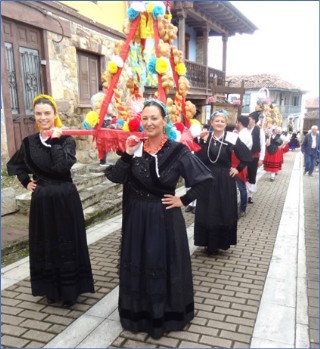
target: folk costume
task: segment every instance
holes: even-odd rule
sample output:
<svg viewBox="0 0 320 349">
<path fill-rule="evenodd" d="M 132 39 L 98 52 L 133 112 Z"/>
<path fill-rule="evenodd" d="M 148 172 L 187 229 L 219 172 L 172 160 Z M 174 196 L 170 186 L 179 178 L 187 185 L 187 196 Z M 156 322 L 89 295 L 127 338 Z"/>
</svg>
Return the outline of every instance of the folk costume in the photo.
<svg viewBox="0 0 320 349">
<path fill-rule="evenodd" d="M 31 180 L 29 174 L 33 174 L 33 179 L 37 181 L 37 188 L 32 192 L 29 219 L 29 248 L 32 296 L 44 296 L 55 301 L 64 300 L 76 300 L 81 293 L 94 292 L 93 280 L 87 245 L 84 217 L 80 198 L 76 187 L 72 181 L 70 169 L 76 161 L 75 140 L 69 136 L 61 136 L 60 138 L 42 139 L 39 132 L 24 139 L 20 148 L 8 162 L 7 167 L 9 175 L 16 175 L 25 189 Z"/>
<path fill-rule="evenodd" d="M 106 177 L 113 182 L 123 183 L 123 211 L 122 234 L 120 262 L 119 303 L 118 307 L 121 323 L 124 329 L 134 332 L 146 332 L 154 338 L 160 338 L 165 332 L 181 330 L 194 318 L 194 305 L 191 263 L 186 227 L 181 208 L 166 209 L 161 200 L 164 194 L 173 194 L 180 177 L 184 178 L 186 187 L 191 187 L 181 199 L 185 206 L 207 191 L 208 186 L 213 179 L 210 172 L 196 156 L 184 145 L 166 138 L 164 144 L 155 154 L 148 153 L 145 147 L 132 156 L 125 152 L 115 165 L 107 167 L 105 171 Z"/>
<path fill-rule="evenodd" d="M 283 152 L 281 148 L 283 141 L 280 134 L 276 134 L 271 136 L 267 143 L 265 156 L 263 164 L 264 166 L 264 170 L 268 172 L 275 173 L 276 173 L 282 169 L 283 159 Z"/>
<path fill-rule="evenodd" d="M 237 245 L 237 223 L 238 219 L 237 198 L 236 183 L 235 178 L 230 176 L 229 172 L 231 167 L 232 157 L 233 150 L 240 163 L 236 166 L 239 172 L 252 160 L 251 152 L 247 147 L 239 138 L 237 134 L 230 132 L 224 132 L 222 138 L 217 140 L 210 131 L 207 142 L 200 142 L 201 150 L 196 153 L 202 161 L 210 170 L 215 179 L 213 184 L 209 189 L 208 195 L 204 201 L 201 197 L 197 202 L 197 208 L 195 216 L 194 239 L 195 245 L 207 247 L 209 252 L 213 252 L 219 249 L 227 250 L 232 245 Z"/>
<path fill-rule="evenodd" d="M 288 144 L 289 144 L 289 148 L 291 151 L 295 151 L 295 149 L 300 147 L 300 143 L 298 139 L 297 133 L 292 133 L 290 140 Z"/>
<path fill-rule="evenodd" d="M 249 203 L 253 203 L 252 199 L 253 195 L 257 190 L 256 178 L 258 169 L 258 165 L 259 161 L 263 161 L 265 154 L 265 134 L 263 130 L 259 126 L 255 125 L 250 131 L 252 136 L 252 146 L 251 151 L 253 159 L 254 160 L 247 165 L 248 179 L 246 183 L 248 194 Z M 255 112 L 250 115 L 257 123 L 259 119 L 259 113 Z"/>
</svg>

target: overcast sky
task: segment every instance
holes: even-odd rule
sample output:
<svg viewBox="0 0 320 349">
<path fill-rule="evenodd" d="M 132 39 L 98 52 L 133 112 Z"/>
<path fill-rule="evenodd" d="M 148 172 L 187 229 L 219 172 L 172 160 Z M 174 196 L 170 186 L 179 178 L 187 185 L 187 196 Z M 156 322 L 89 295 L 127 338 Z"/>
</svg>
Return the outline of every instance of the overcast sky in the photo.
<svg viewBox="0 0 320 349">
<path fill-rule="evenodd" d="M 230 2 L 258 28 L 252 36 L 247 34 L 231 36 L 228 41 L 227 62 L 227 75 L 254 74 L 262 74 L 266 73 L 277 75 L 304 90 L 310 91 L 310 96 L 319 96 L 319 1 L 232 1 Z M 221 37 L 218 42 L 214 41 L 211 45 L 216 53 L 209 58 L 209 65 L 221 70 Z"/>
</svg>

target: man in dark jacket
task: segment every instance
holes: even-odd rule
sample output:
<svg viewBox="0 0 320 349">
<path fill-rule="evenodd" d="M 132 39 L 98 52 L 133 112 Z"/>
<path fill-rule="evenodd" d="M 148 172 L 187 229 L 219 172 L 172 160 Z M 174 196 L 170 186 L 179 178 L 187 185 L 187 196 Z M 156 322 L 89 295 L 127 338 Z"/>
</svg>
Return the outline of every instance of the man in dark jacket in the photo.
<svg viewBox="0 0 320 349">
<path fill-rule="evenodd" d="M 304 174 L 308 174 L 309 176 L 313 176 L 313 172 L 317 155 L 317 152 L 319 152 L 319 139 L 318 126 L 314 125 L 311 127 L 311 131 L 306 134 L 303 141 L 301 146 L 301 150 L 304 155 Z"/>
</svg>

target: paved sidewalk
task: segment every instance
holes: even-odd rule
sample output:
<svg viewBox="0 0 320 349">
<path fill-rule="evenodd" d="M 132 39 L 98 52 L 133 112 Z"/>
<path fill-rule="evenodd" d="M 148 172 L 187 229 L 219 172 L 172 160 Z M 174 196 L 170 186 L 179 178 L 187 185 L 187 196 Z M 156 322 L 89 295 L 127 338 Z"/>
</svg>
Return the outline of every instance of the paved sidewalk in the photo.
<svg viewBox="0 0 320 349">
<path fill-rule="evenodd" d="M 121 215 L 88 229 L 88 241 L 95 282 L 96 294 L 83 294 L 72 309 L 64 309 L 57 306 L 48 306 L 44 297 L 31 297 L 29 277 L 28 257 L 2 269 L 2 347 L 92 348 L 121 347 L 184 347 L 188 347 L 299 348 L 319 347 L 318 300 L 318 214 L 318 173 L 313 177 L 302 177 L 300 152 L 286 153 L 283 169 L 274 182 L 270 182 L 268 174 L 261 172 L 253 205 L 248 205 L 246 217 L 239 220 L 238 245 L 214 257 L 209 257 L 193 245 L 193 214 L 184 214 L 188 228 L 189 245 L 192 258 L 196 316 L 183 332 L 171 332 L 157 341 L 142 333 L 135 335 L 122 329 L 119 322 L 117 309 L 118 283 L 117 269 L 120 235 Z"/>
</svg>

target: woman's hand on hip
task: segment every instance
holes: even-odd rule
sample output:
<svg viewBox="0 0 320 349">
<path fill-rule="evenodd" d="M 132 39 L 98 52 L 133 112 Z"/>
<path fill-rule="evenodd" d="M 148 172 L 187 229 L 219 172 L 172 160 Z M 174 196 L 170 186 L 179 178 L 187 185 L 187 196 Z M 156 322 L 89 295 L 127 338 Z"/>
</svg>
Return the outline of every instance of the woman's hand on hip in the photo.
<svg viewBox="0 0 320 349">
<path fill-rule="evenodd" d="M 181 201 L 180 197 L 174 196 L 169 194 L 165 194 L 163 198 L 162 197 L 162 202 L 165 206 L 166 204 L 166 209 L 170 209 L 176 207 L 182 207 L 183 205 L 182 201 Z"/>
<path fill-rule="evenodd" d="M 37 185 L 35 181 L 30 181 L 32 182 L 29 182 L 27 186 L 27 190 L 31 191 L 32 192 L 36 189 Z"/>
</svg>

